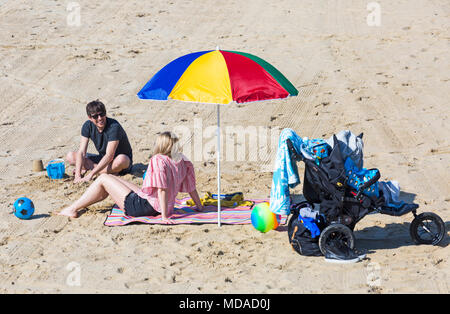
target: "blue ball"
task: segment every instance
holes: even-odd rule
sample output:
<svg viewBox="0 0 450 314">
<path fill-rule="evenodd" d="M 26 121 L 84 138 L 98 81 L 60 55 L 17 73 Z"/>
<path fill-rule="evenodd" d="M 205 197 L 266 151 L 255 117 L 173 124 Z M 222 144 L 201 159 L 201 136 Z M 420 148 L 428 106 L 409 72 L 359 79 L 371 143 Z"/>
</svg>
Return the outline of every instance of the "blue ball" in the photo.
<svg viewBox="0 0 450 314">
<path fill-rule="evenodd" d="M 17 218 L 22 219 L 29 219 L 34 213 L 34 205 L 32 201 L 28 198 L 24 197 L 21 197 L 16 200 L 13 206 L 14 208 L 14 214 Z"/>
</svg>

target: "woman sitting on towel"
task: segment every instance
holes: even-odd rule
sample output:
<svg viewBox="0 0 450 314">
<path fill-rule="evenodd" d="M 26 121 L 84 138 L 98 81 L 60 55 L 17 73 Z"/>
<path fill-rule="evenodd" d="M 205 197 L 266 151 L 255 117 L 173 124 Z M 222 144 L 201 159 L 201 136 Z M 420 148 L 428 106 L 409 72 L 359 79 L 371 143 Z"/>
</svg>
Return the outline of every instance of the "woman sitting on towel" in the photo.
<svg viewBox="0 0 450 314">
<path fill-rule="evenodd" d="M 149 164 L 142 188 L 119 177 L 109 174 L 101 174 L 95 181 L 77 201 L 68 207 L 65 208 L 57 214 L 76 218 L 79 210 L 93 204 L 101 201 L 110 196 L 120 208 L 124 210 L 126 215 L 137 217 L 138 216 L 156 216 L 161 215 L 162 221 L 168 224 L 174 223 L 169 217 L 173 214 L 176 195 L 180 192 L 185 192 L 189 194 L 197 206 L 197 210 L 201 211 L 204 209 L 196 189 L 195 176 L 193 164 L 183 155 L 179 151 L 178 139 L 172 132 L 164 132 L 157 137 L 154 153 Z"/>
</svg>

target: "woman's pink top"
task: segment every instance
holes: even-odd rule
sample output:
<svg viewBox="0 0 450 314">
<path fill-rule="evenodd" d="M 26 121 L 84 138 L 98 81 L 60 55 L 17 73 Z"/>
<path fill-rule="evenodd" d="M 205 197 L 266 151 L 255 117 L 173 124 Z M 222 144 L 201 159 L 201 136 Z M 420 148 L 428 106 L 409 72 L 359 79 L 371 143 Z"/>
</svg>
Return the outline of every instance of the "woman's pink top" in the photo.
<svg viewBox="0 0 450 314">
<path fill-rule="evenodd" d="M 151 158 L 143 184 L 142 188 L 136 193 L 141 197 L 147 199 L 152 206 L 156 211 L 161 212 L 161 207 L 158 198 L 158 188 L 162 188 L 167 189 L 168 211 L 167 217 L 169 217 L 173 214 L 176 195 L 180 192 L 188 193 L 193 192 L 196 188 L 195 176 L 193 164 L 184 156 L 179 162 L 173 160 L 169 157 L 161 154 L 157 154 Z"/>
</svg>

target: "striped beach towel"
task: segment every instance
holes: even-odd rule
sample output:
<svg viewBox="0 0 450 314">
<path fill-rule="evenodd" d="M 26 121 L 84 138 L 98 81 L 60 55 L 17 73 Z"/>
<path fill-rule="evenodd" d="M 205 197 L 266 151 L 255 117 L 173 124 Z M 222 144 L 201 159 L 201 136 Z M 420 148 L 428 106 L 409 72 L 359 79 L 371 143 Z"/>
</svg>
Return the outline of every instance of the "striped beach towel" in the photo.
<svg viewBox="0 0 450 314">
<path fill-rule="evenodd" d="M 182 204 L 183 202 L 189 198 L 177 199 L 176 201 L 174 214 L 171 218 L 175 224 L 217 224 L 218 220 L 217 206 L 206 206 L 204 212 L 197 212 L 190 207 Z M 121 226 L 133 223 L 162 224 L 161 215 L 153 217 L 147 216 L 139 217 L 125 216 L 123 211 L 115 205 L 106 219 L 104 223 L 107 226 Z M 252 206 L 239 206 L 234 208 L 221 208 L 221 224 L 251 224 L 251 218 Z M 266 199 L 251 199 L 256 204 L 269 201 Z M 281 223 L 284 224 L 286 220 L 286 216 L 282 216 Z"/>
</svg>

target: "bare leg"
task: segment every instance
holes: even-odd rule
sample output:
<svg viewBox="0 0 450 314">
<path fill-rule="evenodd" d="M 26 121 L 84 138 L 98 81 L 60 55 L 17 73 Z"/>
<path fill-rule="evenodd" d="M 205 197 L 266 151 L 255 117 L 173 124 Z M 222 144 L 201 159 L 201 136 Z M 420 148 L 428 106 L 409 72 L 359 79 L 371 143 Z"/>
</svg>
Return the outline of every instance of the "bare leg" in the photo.
<svg viewBox="0 0 450 314">
<path fill-rule="evenodd" d="M 131 162 L 130 158 L 124 154 L 120 154 L 114 158 L 114 159 L 110 164 L 100 171 L 100 173 L 117 174 L 121 171 L 128 168 L 130 166 Z M 90 159 L 85 156 L 82 163 L 81 174 L 84 175 L 88 170 L 92 170 L 98 165 Z M 76 166 L 76 156 L 77 152 L 69 152 L 66 156 L 66 160 L 69 165 Z"/>
<path fill-rule="evenodd" d="M 77 212 L 81 209 L 103 200 L 110 196 L 121 209 L 124 209 L 124 204 L 125 198 L 132 190 L 120 181 L 115 176 L 107 174 L 102 174 L 96 179 L 80 198 L 71 205 L 62 210 L 57 214 L 77 218 Z"/>
<path fill-rule="evenodd" d="M 115 179 L 116 179 L 125 185 L 131 190 L 136 193 L 139 189 L 140 191 L 140 187 L 131 182 L 129 182 L 124 179 L 120 177 L 117 177 L 116 175 Z"/>
<path fill-rule="evenodd" d="M 116 156 L 112 162 L 106 167 L 100 171 L 100 173 L 104 173 L 117 174 L 121 171 L 128 168 L 130 165 L 131 161 L 128 156 L 127 156 L 123 154 L 119 154 L 121 155 Z"/>
<path fill-rule="evenodd" d="M 84 157 L 86 158 L 83 158 L 82 168 L 81 169 L 83 175 L 86 171 L 91 170 L 95 167 L 95 166 L 94 162 L 88 158 Z M 66 159 L 67 163 L 73 166 L 77 165 L 76 164 L 76 156 L 77 152 L 70 152 L 66 155 Z"/>
</svg>

